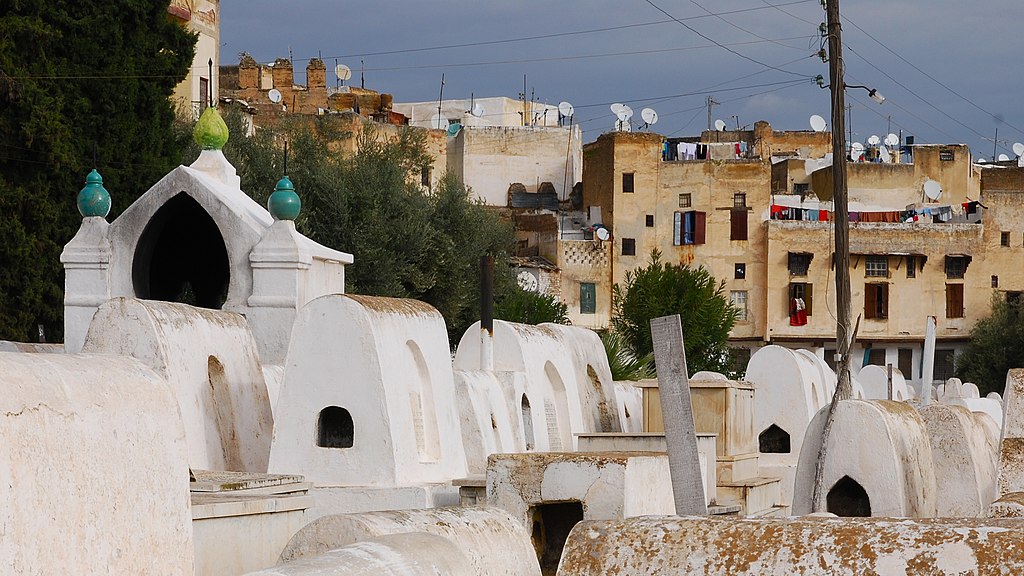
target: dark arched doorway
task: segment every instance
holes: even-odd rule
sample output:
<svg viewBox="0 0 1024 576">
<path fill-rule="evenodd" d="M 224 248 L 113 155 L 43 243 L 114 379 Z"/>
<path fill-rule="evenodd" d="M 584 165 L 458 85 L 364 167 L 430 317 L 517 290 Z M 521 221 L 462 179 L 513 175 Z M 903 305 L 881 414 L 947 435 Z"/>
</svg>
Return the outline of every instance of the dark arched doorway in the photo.
<svg viewBox="0 0 1024 576">
<path fill-rule="evenodd" d="M 871 517 L 871 509 L 869 496 L 861 485 L 848 476 L 844 476 L 830 489 L 827 495 L 827 511 L 842 517 Z"/>
<path fill-rule="evenodd" d="M 230 268 L 226 246 L 222 235 L 214 220 L 198 202 L 185 193 L 179 193 L 158 209 L 141 235 L 135 251 L 132 272 L 133 284 L 136 297 L 145 299 L 184 303 L 205 308 L 220 309 L 226 300 L 230 278 Z"/>
</svg>

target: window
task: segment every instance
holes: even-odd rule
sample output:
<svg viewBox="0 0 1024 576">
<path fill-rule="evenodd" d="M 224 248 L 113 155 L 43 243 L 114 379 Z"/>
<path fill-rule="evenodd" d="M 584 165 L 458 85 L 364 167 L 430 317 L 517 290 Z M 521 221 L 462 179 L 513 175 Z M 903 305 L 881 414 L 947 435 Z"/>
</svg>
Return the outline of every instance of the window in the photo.
<svg viewBox="0 0 1024 576">
<path fill-rule="evenodd" d="M 745 263 L 736 263 L 734 269 L 734 279 L 740 280 L 745 279 Z"/>
<path fill-rule="evenodd" d="M 622 193 L 634 193 L 634 173 L 622 173 Z"/>
<path fill-rule="evenodd" d="M 937 380 L 943 382 L 954 376 L 955 352 L 953 349 L 935 349 L 934 361 L 933 381 Z"/>
<path fill-rule="evenodd" d="M 793 183 L 793 194 L 800 195 L 802 196 L 807 194 L 809 190 L 809 183 Z"/>
<path fill-rule="evenodd" d="M 991 288 L 998 288 L 999 281 L 999 277 L 996 275 L 992 275 L 991 278 Z"/>
<path fill-rule="evenodd" d="M 807 253 L 798 253 L 790 252 L 788 255 L 788 265 L 790 276 L 807 276 L 810 263 L 814 255 Z"/>
<path fill-rule="evenodd" d="M 624 256 L 635 256 L 636 251 L 635 244 L 635 239 L 631 238 L 622 238 L 622 250 L 621 254 Z"/>
<path fill-rule="evenodd" d="M 906 258 L 906 278 L 915 278 L 917 270 L 917 260 L 916 256 L 912 255 L 908 255 Z"/>
<path fill-rule="evenodd" d="M 885 366 L 886 360 L 886 349 L 882 348 L 870 348 L 865 351 L 865 366 L 871 365 L 880 366 Z"/>
<path fill-rule="evenodd" d="M 951 149 L 941 149 L 939 153 L 939 160 L 945 162 L 950 161 L 954 161 L 954 151 Z"/>
<path fill-rule="evenodd" d="M 945 261 L 945 270 L 947 279 L 963 279 L 967 268 L 969 257 L 965 256 L 946 256 Z"/>
<path fill-rule="evenodd" d="M 735 308 L 739 311 L 738 318 L 739 321 L 747 321 L 747 301 L 748 293 L 744 290 L 730 291 L 730 301 Z"/>
<path fill-rule="evenodd" d="M 423 166 L 421 169 L 421 186 L 429 187 L 431 183 L 431 170 L 430 166 Z"/>
<path fill-rule="evenodd" d="M 317 422 L 317 446 L 329 448 L 348 448 L 354 446 L 354 426 L 352 418 L 348 410 L 337 406 L 330 406 L 321 410 Z"/>
<path fill-rule="evenodd" d="M 751 357 L 752 352 L 750 348 L 729 348 L 730 365 L 732 370 L 741 374 L 745 373 Z"/>
<path fill-rule="evenodd" d="M 705 212 L 691 211 L 685 212 L 675 212 L 673 226 L 673 245 L 677 246 L 681 245 L 704 244 L 706 235 L 706 216 Z"/>
<path fill-rule="evenodd" d="M 733 209 L 746 209 L 746 193 L 734 193 L 734 198 Z"/>
<path fill-rule="evenodd" d="M 654 227 L 654 215 L 649 214 L 645 216 L 645 223 L 646 227 Z"/>
<path fill-rule="evenodd" d="M 964 318 L 964 284 L 946 284 L 946 318 Z"/>
<path fill-rule="evenodd" d="M 580 282 L 580 296 L 579 300 L 580 304 L 580 314 L 592 314 L 596 313 L 596 286 L 594 283 Z"/>
<path fill-rule="evenodd" d="M 868 277 L 888 277 L 888 256 L 884 255 L 867 255 L 865 262 L 865 275 Z"/>
<path fill-rule="evenodd" d="M 912 379 L 912 363 L 913 353 L 912 349 L 906 348 L 898 348 L 898 368 L 905 379 L 909 380 Z"/>
<path fill-rule="evenodd" d="M 1001 240 L 1000 242 L 1001 246 L 1007 246 L 1007 248 L 1010 244 L 1010 233 L 1005 231 L 1001 232 Z"/>
<path fill-rule="evenodd" d="M 678 197 L 678 207 L 683 208 L 687 208 L 691 206 L 691 193 L 681 193 Z"/>
<path fill-rule="evenodd" d="M 802 326 L 807 324 L 807 318 L 812 315 L 812 285 L 807 283 L 791 283 L 789 289 L 787 303 L 789 317 L 791 326 Z"/>
<path fill-rule="evenodd" d="M 1024 294 L 1020 291 L 1007 291 L 1005 294 L 1006 301 L 1008 305 L 1014 306 L 1019 305 L 1022 300 L 1022 294 Z"/>
<path fill-rule="evenodd" d="M 876 283 L 865 284 L 865 306 L 864 310 L 866 319 L 886 319 L 888 315 L 888 284 Z"/>
<path fill-rule="evenodd" d="M 209 86 L 209 79 L 204 77 L 200 77 L 199 100 L 201 103 L 200 108 L 203 110 L 208 107 L 211 97 Z"/>
<path fill-rule="evenodd" d="M 747 228 L 748 212 L 746 208 L 733 208 L 730 212 L 730 240 L 737 241 L 744 241 L 748 239 Z"/>
</svg>

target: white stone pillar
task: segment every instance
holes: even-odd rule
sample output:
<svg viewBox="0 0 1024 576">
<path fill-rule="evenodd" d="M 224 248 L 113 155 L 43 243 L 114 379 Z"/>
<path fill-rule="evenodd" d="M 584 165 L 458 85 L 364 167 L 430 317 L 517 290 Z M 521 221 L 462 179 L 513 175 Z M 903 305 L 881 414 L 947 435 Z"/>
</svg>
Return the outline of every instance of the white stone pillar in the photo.
<svg viewBox="0 0 1024 576">
<path fill-rule="evenodd" d="M 299 307 L 305 304 L 305 273 L 312 265 L 312 256 L 303 244 L 292 220 L 276 220 L 266 231 L 249 256 L 253 275 L 253 291 L 248 300 L 248 310 L 240 311 L 246 315 L 259 348 L 261 360 L 266 364 L 284 364 L 293 325 Z"/>
<path fill-rule="evenodd" d="M 109 224 L 103 217 L 93 216 L 84 218 L 81 227 L 74 237 L 65 247 L 60 258 L 65 270 L 64 313 L 64 344 L 66 353 L 76 353 L 81 351 L 93 316 L 97 309 L 110 298 L 110 273 L 111 245 L 109 239 Z"/>
</svg>

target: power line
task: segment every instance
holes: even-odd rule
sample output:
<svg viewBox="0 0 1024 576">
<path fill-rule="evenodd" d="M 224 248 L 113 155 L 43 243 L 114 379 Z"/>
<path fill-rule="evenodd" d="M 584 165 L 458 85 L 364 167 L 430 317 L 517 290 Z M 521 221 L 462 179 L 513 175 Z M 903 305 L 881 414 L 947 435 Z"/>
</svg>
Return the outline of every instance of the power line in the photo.
<svg viewBox="0 0 1024 576">
<path fill-rule="evenodd" d="M 752 31 L 742 27 L 732 22 L 718 14 L 714 14 L 709 10 L 695 0 L 690 0 L 690 2 L 708 14 L 716 17 L 723 22 L 734 28 L 761 40 L 770 42 L 782 47 L 794 50 L 803 50 L 777 41 L 768 39 Z"/>
<path fill-rule="evenodd" d="M 651 0 L 644 0 L 650 5 L 690 31 L 721 48 L 737 56 L 766 68 L 773 69 L 787 74 L 804 77 L 806 75 L 794 72 L 770 65 L 745 55 L 734 50 L 725 45 L 720 43 L 698 31 L 681 20 L 675 17 L 657 5 Z"/>
</svg>

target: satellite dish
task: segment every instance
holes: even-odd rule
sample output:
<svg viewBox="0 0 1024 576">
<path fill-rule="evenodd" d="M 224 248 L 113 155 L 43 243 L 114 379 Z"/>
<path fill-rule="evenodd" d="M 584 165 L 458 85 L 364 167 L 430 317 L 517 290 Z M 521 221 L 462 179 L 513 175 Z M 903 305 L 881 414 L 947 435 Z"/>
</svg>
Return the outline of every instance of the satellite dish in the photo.
<svg viewBox="0 0 1024 576">
<path fill-rule="evenodd" d="M 335 71 L 336 75 L 339 80 L 344 81 L 350 79 L 352 74 L 351 69 L 347 66 L 343 64 L 340 64 L 335 67 Z"/>
<path fill-rule="evenodd" d="M 853 142 L 851 145 L 851 150 L 858 156 L 863 153 L 864 149 L 864 145 L 859 142 Z"/>
<path fill-rule="evenodd" d="M 986 162 L 987 161 L 983 158 L 978 158 L 976 161 L 977 164 L 985 164 Z"/>
<path fill-rule="evenodd" d="M 625 105 L 621 103 L 614 103 L 610 105 L 610 111 L 617 116 L 622 112 L 625 107 Z"/>
<path fill-rule="evenodd" d="M 934 201 L 940 199 L 942 192 L 941 185 L 939 182 L 929 179 L 924 184 L 924 193 L 927 198 Z"/>
<path fill-rule="evenodd" d="M 1013 144 L 1012 149 L 1015 155 L 1020 156 L 1024 156 L 1024 143 L 1016 142 L 1018 143 Z"/>
<path fill-rule="evenodd" d="M 633 112 L 632 108 L 627 105 L 623 105 L 623 113 L 625 117 L 624 120 L 628 120 L 633 117 Z"/>
<path fill-rule="evenodd" d="M 880 144 L 881 140 L 878 135 L 871 135 L 868 139 L 867 143 L 872 146 L 876 146 Z"/>
<path fill-rule="evenodd" d="M 528 271 L 522 269 L 517 276 L 517 282 L 521 288 L 527 291 L 536 291 L 538 286 L 538 282 L 535 276 Z"/>
<path fill-rule="evenodd" d="M 1000 154 L 998 157 L 998 160 L 1001 161 L 1008 161 L 1009 159 L 1008 155 L 1004 154 Z"/>
<path fill-rule="evenodd" d="M 447 128 L 447 132 L 448 136 L 456 136 L 463 126 L 459 123 L 451 123 Z"/>
<path fill-rule="evenodd" d="M 809 120 L 811 128 L 816 132 L 823 132 L 826 127 L 826 123 L 823 117 L 819 115 L 815 114 L 810 117 Z"/>
<path fill-rule="evenodd" d="M 714 122 L 714 126 L 717 131 L 721 131 L 725 130 L 726 124 L 723 120 L 719 119 Z"/>
<path fill-rule="evenodd" d="M 890 133 L 885 137 L 884 142 L 885 144 L 890 147 L 896 146 L 899 142 L 899 138 L 896 134 Z"/>
<path fill-rule="evenodd" d="M 600 227 L 595 230 L 595 235 L 599 240 L 603 241 L 607 241 L 610 237 L 610 233 L 605 227 Z"/>
<path fill-rule="evenodd" d="M 430 122 L 430 126 L 435 129 L 447 129 L 447 120 L 438 114 L 434 113 L 431 117 Z"/>
<path fill-rule="evenodd" d="M 631 124 L 626 120 L 622 120 L 620 119 L 615 121 L 615 130 L 623 132 L 631 132 Z"/>
<path fill-rule="evenodd" d="M 471 113 L 474 117 L 478 117 L 478 118 L 483 116 L 485 111 L 484 107 L 480 104 L 476 104 L 471 111 Z"/>
<path fill-rule="evenodd" d="M 641 117 L 647 125 L 651 125 L 656 124 L 658 120 L 658 116 L 656 111 L 651 108 L 644 108 L 641 112 Z"/>
<path fill-rule="evenodd" d="M 282 95 L 280 91 L 276 89 L 270 89 L 268 92 L 268 97 L 272 103 L 280 103 L 282 99 Z"/>
<path fill-rule="evenodd" d="M 574 108 L 572 104 L 566 101 L 561 101 L 558 106 L 559 113 L 564 117 L 572 117 L 574 113 Z"/>
</svg>

